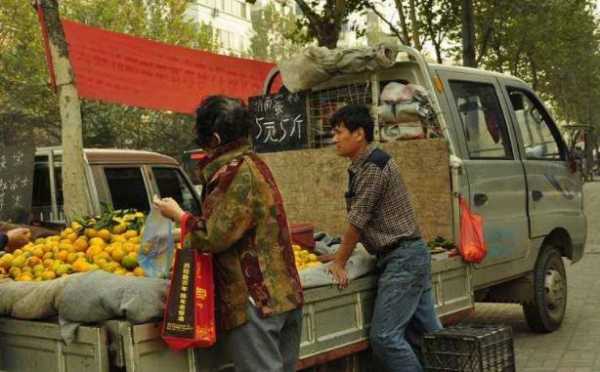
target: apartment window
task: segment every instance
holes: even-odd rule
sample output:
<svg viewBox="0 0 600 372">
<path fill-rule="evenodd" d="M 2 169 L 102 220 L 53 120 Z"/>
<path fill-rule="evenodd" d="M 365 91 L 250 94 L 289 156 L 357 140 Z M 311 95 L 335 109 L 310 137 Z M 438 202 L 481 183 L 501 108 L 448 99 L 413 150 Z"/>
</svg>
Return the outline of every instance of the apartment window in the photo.
<svg viewBox="0 0 600 372">
<path fill-rule="evenodd" d="M 241 17 L 246 19 L 247 18 L 251 18 L 248 15 L 247 9 L 247 5 L 244 3 L 240 3 L 240 15 Z"/>
</svg>

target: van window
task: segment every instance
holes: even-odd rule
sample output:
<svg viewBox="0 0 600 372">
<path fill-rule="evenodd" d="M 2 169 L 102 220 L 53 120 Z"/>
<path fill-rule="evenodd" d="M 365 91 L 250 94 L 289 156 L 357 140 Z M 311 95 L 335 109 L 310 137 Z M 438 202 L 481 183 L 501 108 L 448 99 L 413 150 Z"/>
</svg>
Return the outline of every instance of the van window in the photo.
<svg viewBox="0 0 600 372">
<path fill-rule="evenodd" d="M 508 88 L 509 97 L 513 108 L 523 143 L 526 159 L 535 160 L 564 160 L 564 154 L 561 146 L 560 135 L 556 127 L 540 104 L 523 91 L 513 88 Z"/>
<path fill-rule="evenodd" d="M 34 219 L 42 221 L 46 221 L 51 219 L 51 213 L 52 209 L 51 204 L 51 193 L 49 167 L 47 163 L 36 163 L 35 165 L 34 172 L 32 198 L 32 210 Z M 62 175 L 60 166 L 55 166 L 54 169 L 55 185 L 58 215 L 62 215 L 63 204 Z"/>
<path fill-rule="evenodd" d="M 181 205 L 183 209 L 190 212 L 195 215 L 200 215 L 201 211 L 199 205 L 192 192 L 190 186 L 183 177 L 178 169 L 163 167 L 154 167 L 152 168 L 159 192 L 161 198 L 170 197 L 177 201 Z"/>
<path fill-rule="evenodd" d="M 124 168 L 120 167 L 111 168 L 105 167 L 104 170 L 110 193 L 114 209 L 126 209 L 133 208 L 139 211 L 147 212 L 150 210 L 146 187 L 144 181 L 141 168 L 137 167 Z"/>
<path fill-rule="evenodd" d="M 494 86 L 490 84 L 464 81 L 450 81 L 450 85 L 462 126 L 470 159 L 514 159 L 505 119 Z"/>
</svg>

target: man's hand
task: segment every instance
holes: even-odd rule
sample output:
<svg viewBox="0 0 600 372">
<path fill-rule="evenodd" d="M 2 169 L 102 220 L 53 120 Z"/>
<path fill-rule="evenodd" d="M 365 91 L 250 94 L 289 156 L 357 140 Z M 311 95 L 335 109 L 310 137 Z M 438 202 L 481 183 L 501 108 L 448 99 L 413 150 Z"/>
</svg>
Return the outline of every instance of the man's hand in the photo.
<svg viewBox="0 0 600 372">
<path fill-rule="evenodd" d="M 347 272 L 344 266 L 335 261 L 333 261 L 329 268 L 329 271 L 332 275 L 335 282 L 337 282 L 339 288 L 342 289 L 347 287 L 348 285 L 348 279 Z"/>
<path fill-rule="evenodd" d="M 159 210 L 159 211 L 164 217 L 169 218 L 174 221 L 179 222 L 184 214 L 185 213 L 183 210 L 175 200 L 171 198 L 164 198 L 162 199 L 155 195 L 153 199 L 153 207 Z"/>
<path fill-rule="evenodd" d="M 9 230 L 6 234 L 8 238 L 8 242 L 7 246 L 12 250 L 19 248 L 23 246 L 29 242 L 31 237 L 31 231 L 27 228 L 14 228 L 16 229 Z"/>
</svg>

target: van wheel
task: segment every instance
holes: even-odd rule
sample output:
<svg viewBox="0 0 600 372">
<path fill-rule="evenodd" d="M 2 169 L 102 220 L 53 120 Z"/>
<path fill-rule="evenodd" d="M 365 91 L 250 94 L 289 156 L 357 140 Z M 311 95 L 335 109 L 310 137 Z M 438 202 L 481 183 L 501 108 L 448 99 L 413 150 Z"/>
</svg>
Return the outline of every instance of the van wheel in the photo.
<svg viewBox="0 0 600 372">
<path fill-rule="evenodd" d="M 567 293 L 567 282 L 566 273 L 560 252 L 554 247 L 548 246 L 544 247 L 537 260 L 533 275 L 533 294 L 530 301 L 523 303 L 523 308 L 526 319 L 529 326 L 533 331 L 545 333 L 553 331 L 560 327 L 566 311 Z"/>
</svg>

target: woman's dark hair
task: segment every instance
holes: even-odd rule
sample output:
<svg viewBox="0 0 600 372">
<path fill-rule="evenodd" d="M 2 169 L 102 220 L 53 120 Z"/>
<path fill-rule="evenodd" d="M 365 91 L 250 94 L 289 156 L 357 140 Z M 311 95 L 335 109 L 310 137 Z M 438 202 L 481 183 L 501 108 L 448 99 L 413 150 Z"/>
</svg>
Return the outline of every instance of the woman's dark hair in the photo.
<svg viewBox="0 0 600 372">
<path fill-rule="evenodd" d="M 207 96 L 200 104 L 196 110 L 196 122 L 195 129 L 197 137 L 196 143 L 200 146 L 206 146 L 215 132 L 221 140 L 221 145 L 229 143 L 242 138 L 247 138 L 252 124 L 252 120 L 249 112 L 241 100 L 221 95 Z"/>
<path fill-rule="evenodd" d="M 363 128 L 366 140 L 369 143 L 373 141 L 374 121 L 370 114 L 369 109 L 365 105 L 353 104 L 348 104 L 337 111 L 330 117 L 330 126 L 333 128 L 338 127 L 343 125 L 345 127 L 352 133 L 360 128 Z"/>
</svg>

